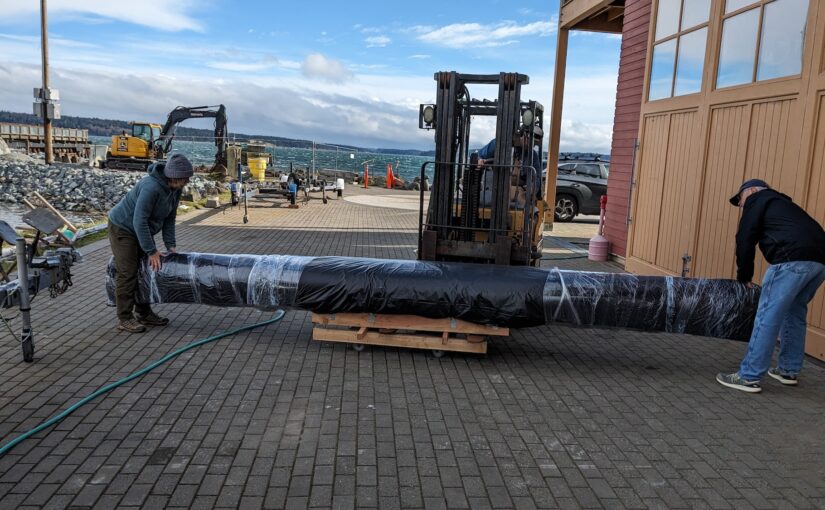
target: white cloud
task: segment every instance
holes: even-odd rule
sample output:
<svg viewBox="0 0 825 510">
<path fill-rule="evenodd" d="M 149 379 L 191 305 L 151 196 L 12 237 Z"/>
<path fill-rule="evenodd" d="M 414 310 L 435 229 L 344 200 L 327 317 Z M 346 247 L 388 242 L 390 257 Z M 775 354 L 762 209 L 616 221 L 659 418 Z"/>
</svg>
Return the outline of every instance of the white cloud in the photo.
<svg viewBox="0 0 825 510">
<path fill-rule="evenodd" d="M 96 48 L 100 46 L 92 43 L 63 38 L 58 36 L 50 35 L 49 38 L 49 45 L 60 46 L 71 48 Z M 38 36 L 28 36 L 0 33 L 0 39 L 29 44 L 40 45 L 42 39 Z"/>
<path fill-rule="evenodd" d="M 521 25 L 511 21 L 506 21 L 501 23 L 485 25 L 477 23 L 457 23 L 435 28 L 426 26 L 419 26 L 413 27 L 413 31 L 418 34 L 417 38 L 422 41 L 434 45 L 453 48 L 479 48 L 509 45 L 517 43 L 520 37 L 548 37 L 556 28 L 556 23 L 549 21 L 542 21 Z"/>
<path fill-rule="evenodd" d="M 612 137 L 612 124 L 592 124 L 564 119 L 562 123 L 560 142 L 560 152 L 593 152 L 603 154 L 609 154 L 611 149 Z"/>
<path fill-rule="evenodd" d="M 392 41 L 389 37 L 382 35 L 379 36 L 374 36 L 368 37 L 364 40 L 367 44 L 367 47 L 384 47 Z"/>
<path fill-rule="evenodd" d="M 254 72 L 266 70 L 275 67 L 274 65 L 262 62 L 252 63 L 230 62 L 210 62 L 205 65 L 211 68 L 221 70 L 236 72 Z"/>
<path fill-rule="evenodd" d="M 52 68 L 52 82 L 61 92 L 63 114 L 129 120 L 162 121 L 173 108 L 178 105 L 225 104 L 230 118 L 229 133 L 265 134 L 371 147 L 428 148 L 433 144 L 431 134 L 417 128 L 419 98 L 415 96 L 422 85 L 430 89 L 430 80 L 409 79 L 395 89 L 391 86 L 398 78 L 381 78 L 366 84 L 354 83 L 345 87 L 321 83 L 316 86 L 298 78 L 270 78 L 270 85 L 265 82 L 254 84 L 247 80 L 209 79 L 199 76 L 106 73 Z M 0 63 L 0 109 L 15 111 L 29 111 L 31 102 L 30 95 L 31 87 L 39 82 L 40 72 L 37 65 Z"/>
<path fill-rule="evenodd" d="M 385 64 L 353 64 L 349 67 L 354 71 L 363 70 L 371 70 L 386 69 L 388 66 Z"/>
<path fill-rule="evenodd" d="M 280 67 L 284 69 L 298 70 L 302 69 L 302 63 L 297 61 L 285 60 L 280 60 Z"/>
<path fill-rule="evenodd" d="M 432 133 L 417 129 L 418 104 L 434 102 L 436 92 L 432 72 L 380 71 L 382 63 L 343 62 L 317 52 L 301 61 L 287 60 L 259 48 L 198 44 L 173 45 L 159 38 L 153 41 L 127 40 L 95 47 L 72 47 L 73 42 L 55 44 L 52 59 L 52 86 L 60 89 L 64 114 L 133 120 L 162 120 L 174 106 L 225 103 L 230 110 L 231 130 L 251 134 L 268 134 L 297 138 L 312 138 L 329 142 L 372 146 L 432 149 Z M 562 151 L 609 152 L 616 93 L 616 65 L 593 66 L 568 66 L 562 134 Z M 6 38 L 0 36 L 0 71 L 0 109 L 29 112 L 31 88 L 39 85 L 39 47 L 35 36 Z M 552 89 L 552 67 L 548 64 L 517 69 L 530 75 L 531 83 L 522 90 L 522 98 L 539 100 L 546 107 L 545 122 L 549 126 Z M 475 118 L 472 134 L 474 146 L 480 146 L 494 136 L 494 125 Z M 495 86 L 488 90 L 483 87 L 469 90 L 474 98 L 496 98 Z M 407 56 L 412 59 L 429 58 L 424 53 Z M 476 72 L 498 71 L 481 68 Z"/>
<path fill-rule="evenodd" d="M 49 16 L 58 18 L 64 15 L 74 18 L 82 16 L 89 20 L 102 19 L 116 20 L 166 31 L 176 31 L 187 30 L 202 31 L 204 26 L 188 13 L 200 4 L 192 0 L 142 0 L 138 2 L 123 2 L 108 0 L 50 0 L 47 5 Z M 21 18 L 39 16 L 40 2 L 15 0 L 0 0 L 0 23 L 7 24 L 17 23 Z"/>
<path fill-rule="evenodd" d="M 263 59 L 251 54 L 245 54 L 241 59 L 223 60 L 218 60 L 206 62 L 206 66 L 213 69 L 242 73 L 249 72 L 259 72 L 278 69 L 300 69 L 300 63 L 289 61 L 282 61 L 271 55 L 265 55 Z"/>
<path fill-rule="evenodd" d="M 415 55 L 411 55 L 407 58 L 416 59 L 427 59 L 431 58 L 431 55 L 425 54 L 413 54 Z"/>
<path fill-rule="evenodd" d="M 352 78 L 352 74 L 340 61 L 327 57 L 319 52 L 307 55 L 302 65 L 302 71 L 304 75 L 309 78 L 318 78 L 329 82 L 340 83 Z"/>
<path fill-rule="evenodd" d="M 622 33 L 616 33 L 618 34 L 600 32 L 581 30 L 574 30 L 570 32 L 572 37 L 580 38 L 603 39 L 622 40 Z"/>
</svg>

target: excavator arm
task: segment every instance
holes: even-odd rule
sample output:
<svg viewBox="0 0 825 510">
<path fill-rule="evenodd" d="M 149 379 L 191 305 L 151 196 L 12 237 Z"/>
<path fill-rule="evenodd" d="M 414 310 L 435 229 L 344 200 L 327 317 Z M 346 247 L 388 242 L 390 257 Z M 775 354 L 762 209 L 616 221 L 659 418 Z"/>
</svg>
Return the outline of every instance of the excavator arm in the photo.
<svg viewBox="0 0 825 510">
<path fill-rule="evenodd" d="M 226 107 L 222 104 L 217 106 L 177 107 L 170 113 L 158 139 L 155 144 L 155 149 L 160 157 L 164 157 L 169 151 L 178 125 L 185 120 L 193 118 L 215 118 L 214 142 L 217 148 L 215 166 L 221 165 L 226 166 L 227 127 Z"/>
</svg>

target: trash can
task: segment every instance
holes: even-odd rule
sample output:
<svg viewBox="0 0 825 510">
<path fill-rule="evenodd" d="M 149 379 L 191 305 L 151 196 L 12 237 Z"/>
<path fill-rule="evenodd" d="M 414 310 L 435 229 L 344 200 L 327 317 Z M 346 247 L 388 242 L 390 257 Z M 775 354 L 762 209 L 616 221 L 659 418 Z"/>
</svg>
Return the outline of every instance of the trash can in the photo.
<svg viewBox="0 0 825 510">
<path fill-rule="evenodd" d="M 259 181 L 263 181 L 265 178 L 265 173 L 267 162 L 267 158 L 248 158 L 248 165 L 253 179 Z"/>
</svg>

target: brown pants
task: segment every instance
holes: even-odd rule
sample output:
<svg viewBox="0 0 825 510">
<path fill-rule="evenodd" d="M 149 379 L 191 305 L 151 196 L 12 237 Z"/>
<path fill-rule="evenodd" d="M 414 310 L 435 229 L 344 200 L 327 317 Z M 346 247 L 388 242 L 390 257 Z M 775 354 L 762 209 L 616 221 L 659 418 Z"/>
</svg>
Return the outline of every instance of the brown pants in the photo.
<svg viewBox="0 0 825 510">
<path fill-rule="evenodd" d="M 121 321 L 133 319 L 133 310 L 139 315 L 146 315 L 151 312 L 150 304 L 140 304 L 136 302 L 136 297 L 138 281 L 137 277 L 141 258 L 143 254 L 137 238 L 128 231 L 118 227 L 109 220 L 108 227 L 108 234 L 117 272 L 115 286 L 115 297 L 118 319 Z"/>
</svg>

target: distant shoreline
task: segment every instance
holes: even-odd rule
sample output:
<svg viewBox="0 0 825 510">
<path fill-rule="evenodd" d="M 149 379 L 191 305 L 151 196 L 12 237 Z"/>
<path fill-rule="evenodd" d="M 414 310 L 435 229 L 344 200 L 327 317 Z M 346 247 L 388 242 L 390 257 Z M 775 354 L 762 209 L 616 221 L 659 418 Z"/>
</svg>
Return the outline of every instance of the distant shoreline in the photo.
<svg viewBox="0 0 825 510">
<path fill-rule="evenodd" d="M 124 131 L 131 132 L 131 127 L 127 121 L 112 119 L 103 119 L 92 117 L 70 116 L 64 116 L 54 122 L 55 127 L 62 127 L 89 130 L 89 136 L 111 136 L 120 134 Z M 311 149 L 314 141 L 266 135 L 253 135 L 230 132 L 230 139 L 239 142 L 246 142 L 252 140 L 268 142 L 283 147 Z M 352 150 L 380 154 L 407 155 L 427 157 L 434 157 L 435 151 L 430 150 L 380 148 L 367 148 L 344 144 L 327 144 L 331 147 L 338 147 L 342 150 Z M 0 122 L 8 122 L 24 124 L 41 124 L 40 119 L 32 114 L 4 111 L 0 111 Z M 185 138 L 214 138 L 214 131 L 207 129 L 200 129 L 181 126 L 176 131 L 178 136 Z M 320 146 L 324 144 L 317 142 Z"/>
</svg>

